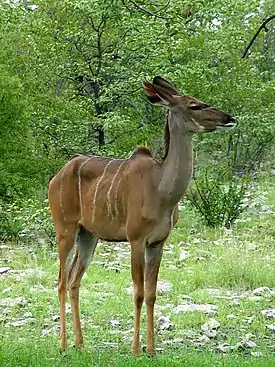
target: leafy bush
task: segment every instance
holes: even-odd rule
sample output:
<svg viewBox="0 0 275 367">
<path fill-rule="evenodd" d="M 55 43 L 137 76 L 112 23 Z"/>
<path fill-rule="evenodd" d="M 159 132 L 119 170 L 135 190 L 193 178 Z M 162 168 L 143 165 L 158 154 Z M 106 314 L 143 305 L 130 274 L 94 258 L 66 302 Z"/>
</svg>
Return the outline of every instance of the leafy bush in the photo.
<svg viewBox="0 0 275 367">
<path fill-rule="evenodd" d="M 203 217 L 209 227 L 213 227 L 224 226 L 229 228 L 245 209 L 248 206 L 249 190 L 254 187 L 251 184 L 251 175 L 234 176 L 230 169 L 216 165 L 202 169 L 200 172 L 200 176 L 194 180 L 193 188 L 190 189 L 190 201 Z"/>
<path fill-rule="evenodd" d="M 53 230 L 53 225 L 51 219 L 47 200 L 42 201 L 29 199 L 23 202 L 16 202 L 9 204 L 2 201 L 0 203 L 0 237 L 4 240 L 11 239 L 15 240 L 19 239 L 28 241 L 35 240 L 38 244 L 43 245 L 49 242 L 52 243 L 54 237 Z"/>
<path fill-rule="evenodd" d="M 193 186 L 190 190 L 190 199 L 192 204 L 204 218 L 208 226 L 213 227 L 223 226 L 230 227 L 240 215 L 248 206 L 253 190 L 253 182 L 258 176 L 262 162 L 273 147 L 275 136 L 275 131 L 272 129 L 267 129 L 258 133 L 254 131 L 245 131 L 241 128 L 238 128 L 224 138 L 223 145 L 221 139 L 217 144 L 216 149 L 212 149 L 207 158 L 205 159 L 206 152 L 210 148 L 203 145 L 203 140 L 198 143 L 202 155 L 200 159 L 204 158 L 203 166 L 198 168 L 198 174 L 195 178 Z"/>
</svg>

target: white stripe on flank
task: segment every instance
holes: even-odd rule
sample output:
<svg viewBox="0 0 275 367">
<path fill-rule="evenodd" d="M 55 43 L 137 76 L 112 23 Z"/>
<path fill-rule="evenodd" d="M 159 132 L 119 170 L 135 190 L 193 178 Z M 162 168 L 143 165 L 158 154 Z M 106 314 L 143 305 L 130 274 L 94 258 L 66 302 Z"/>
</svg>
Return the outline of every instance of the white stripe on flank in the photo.
<svg viewBox="0 0 275 367">
<path fill-rule="evenodd" d="M 82 163 L 79 167 L 78 174 L 78 185 L 79 197 L 79 201 L 81 216 L 81 220 L 83 216 L 83 205 L 82 200 L 81 183 L 81 170 L 86 163 L 94 157 L 92 156 L 88 158 L 83 162 Z"/>
<path fill-rule="evenodd" d="M 113 219 L 112 204 L 110 195 L 115 181 L 117 177 L 120 172 L 121 168 L 122 168 L 126 161 L 122 161 L 117 171 L 112 180 L 112 182 L 108 191 L 107 195 L 107 199 L 108 215 L 110 214 L 113 221 Z M 118 212 L 117 207 L 117 196 L 118 184 L 117 186 L 114 203 L 115 209 L 116 214 Z M 119 181 L 120 182 L 121 178 Z"/>
<path fill-rule="evenodd" d="M 62 196 L 63 190 L 63 181 L 65 170 L 65 166 L 61 175 L 60 186 L 59 195 L 60 207 L 64 217 L 64 221 L 66 220 L 65 215 L 65 213 L 63 203 L 63 194 Z"/>
<path fill-rule="evenodd" d="M 116 186 L 115 203 L 115 211 L 118 216 L 118 205 L 117 207 L 118 199 L 118 192 L 122 178 L 123 176 L 121 175 L 118 182 Z M 122 203 L 123 207 L 122 208 L 124 214 L 124 192 L 122 192 L 123 196 L 122 194 Z M 127 160 L 124 162 L 126 165 Z"/>
<path fill-rule="evenodd" d="M 93 223 L 95 218 L 96 204 L 96 199 L 99 186 L 105 175 L 110 164 L 114 161 L 116 161 L 115 159 L 111 159 L 107 165 L 105 167 L 103 173 L 97 183 L 94 194 L 93 201 L 93 206 L 92 210 L 93 214 L 92 217 L 92 221 Z"/>
</svg>

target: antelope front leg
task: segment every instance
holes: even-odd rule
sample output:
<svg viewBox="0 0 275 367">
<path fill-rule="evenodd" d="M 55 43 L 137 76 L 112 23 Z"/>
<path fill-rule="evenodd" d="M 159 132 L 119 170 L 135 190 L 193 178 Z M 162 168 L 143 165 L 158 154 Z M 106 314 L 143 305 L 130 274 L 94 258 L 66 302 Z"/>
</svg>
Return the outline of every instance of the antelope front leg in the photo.
<svg viewBox="0 0 275 367">
<path fill-rule="evenodd" d="M 139 243 L 131 243 L 131 259 L 132 275 L 134 290 L 134 305 L 135 309 L 134 322 L 134 337 L 132 347 L 132 351 L 135 356 L 138 356 L 140 353 L 140 320 L 141 310 L 144 299 L 144 246 Z"/>
<path fill-rule="evenodd" d="M 156 298 L 156 291 L 158 274 L 162 256 L 163 250 L 163 243 L 153 247 L 147 247 L 145 254 L 145 299 L 147 315 L 147 346 L 146 351 L 151 355 L 155 354 L 154 329 L 154 306 Z"/>
</svg>

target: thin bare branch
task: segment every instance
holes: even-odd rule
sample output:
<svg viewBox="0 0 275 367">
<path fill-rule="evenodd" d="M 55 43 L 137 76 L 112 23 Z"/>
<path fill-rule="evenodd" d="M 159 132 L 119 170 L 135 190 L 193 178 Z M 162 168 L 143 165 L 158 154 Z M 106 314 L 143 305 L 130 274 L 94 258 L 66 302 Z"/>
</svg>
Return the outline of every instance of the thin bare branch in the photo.
<svg viewBox="0 0 275 367">
<path fill-rule="evenodd" d="M 98 28 L 96 28 L 95 24 L 92 18 L 90 16 L 90 24 L 93 30 L 97 32 L 98 32 Z"/>
<path fill-rule="evenodd" d="M 159 9 L 154 11 L 154 13 L 157 13 L 163 10 L 169 6 L 171 1 L 172 0 L 167 0 L 165 4 L 162 6 L 159 4 L 147 4 L 148 6 L 152 6 L 159 7 Z"/>
<path fill-rule="evenodd" d="M 102 18 L 100 23 L 98 27 L 98 34 L 101 35 L 102 35 L 103 32 L 107 22 L 107 17 L 103 14 L 102 13 Z"/>
<path fill-rule="evenodd" d="M 127 29 L 117 42 L 115 42 L 111 43 L 103 48 L 102 51 L 103 55 L 104 53 L 108 53 L 113 51 L 114 47 L 119 45 L 120 43 L 124 41 L 126 37 L 131 31 L 131 29 Z M 106 51 L 111 48 L 110 52 L 109 50 L 108 52 Z"/>
<path fill-rule="evenodd" d="M 255 34 L 248 45 L 245 49 L 244 54 L 243 52 L 242 58 L 245 58 L 248 53 L 249 50 L 252 46 L 254 42 L 258 36 L 261 31 L 262 30 L 264 29 L 267 33 L 268 29 L 267 30 L 266 26 L 271 20 L 275 19 L 275 14 L 273 14 L 265 20 L 263 22 L 260 26 Z"/>
<path fill-rule="evenodd" d="M 76 49 L 82 56 L 92 75 L 96 75 L 95 74 L 92 68 L 91 62 L 91 58 L 83 51 L 81 47 L 77 41 L 72 41 L 72 42 Z"/>
<path fill-rule="evenodd" d="M 134 11 L 126 4 L 124 0 L 121 0 L 122 3 L 129 12 L 130 12 Z"/>
<path fill-rule="evenodd" d="M 134 1 L 133 0 L 129 0 L 129 2 L 133 7 L 135 9 L 133 9 L 128 6 L 124 0 L 121 0 L 123 5 L 127 8 L 127 10 L 131 12 L 134 10 L 141 12 L 144 14 L 152 16 L 160 19 L 167 20 L 171 19 L 171 17 L 167 17 L 157 14 L 160 10 L 159 8 L 158 11 L 154 12 L 153 12 L 144 8 L 139 5 Z M 162 10 L 166 8 L 169 5 L 170 1 L 170 0 L 164 5 Z"/>
<path fill-rule="evenodd" d="M 53 134 L 47 130 L 44 126 L 38 125 L 36 127 L 41 130 L 47 135 L 51 138 L 52 138 L 56 146 L 62 151 L 63 151 L 64 155 L 68 157 L 66 158 L 71 158 L 71 154 L 72 155 L 66 148 L 66 147 L 61 144 L 60 141 L 55 134 Z"/>
</svg>

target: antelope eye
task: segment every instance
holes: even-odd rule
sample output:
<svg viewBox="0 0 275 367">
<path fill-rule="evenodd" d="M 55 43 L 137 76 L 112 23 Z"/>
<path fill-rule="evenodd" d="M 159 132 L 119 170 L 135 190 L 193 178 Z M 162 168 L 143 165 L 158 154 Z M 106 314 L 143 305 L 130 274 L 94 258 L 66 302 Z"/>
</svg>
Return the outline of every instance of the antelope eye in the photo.
<svg viewBox="0 0 275 367">
<path fill-rule="evenodd" d="M 194 111 L 197 110 L 201 110 L 201 107 L 197 105 L 192 105 L 191 104 L 190 109 Z"/>
</svg>

